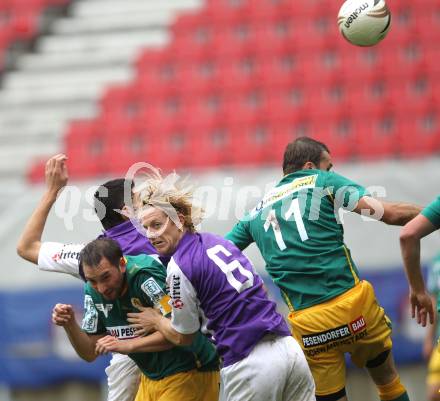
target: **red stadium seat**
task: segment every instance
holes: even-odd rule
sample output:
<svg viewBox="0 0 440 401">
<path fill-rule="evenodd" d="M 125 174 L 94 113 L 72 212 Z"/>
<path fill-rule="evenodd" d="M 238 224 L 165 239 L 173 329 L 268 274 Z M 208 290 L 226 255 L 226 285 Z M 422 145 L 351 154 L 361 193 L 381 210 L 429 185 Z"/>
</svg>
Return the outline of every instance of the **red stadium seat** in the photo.
<svg viewBox="0 0 440 401">
<path fill-rule="evenodd" d="M 310 120 L 310 136 L 325 143 L 331 150 L 332 159 L 333 158 L 340 161 L 349 160 L 355 158 L 354 146 L 355 142 L 355 124 L 348 113 L 343 113 L 329 121 L 327 121 L 320 119 Z"/>
<path fill-rule="evenodd" d="M 184 95 L 193 97 L 194 95 L 203 96 L 208 93 L 215 92 L 222 88 L 222 83 L 224 80 L 224 76 L 220 70 L 221 66 L 215 61 L 206 60 L 198 63 L 190 64 L 188 63 L 185 68 L 179 71 L 176 81 L 177 92 Z"/>
<path fill-rule="evenodd" d="M 406 119 L 399 120 L 398 137 L 397 145 L 400 156 L 405 157 L 420 157 L 427 154 L 434 154 L 440 152 L 440 115 L 438 111 L 438 107 L 427 107 L 425 111 L 417 116 L 413 116 L 409 115 Z"/>
<path fill-rule="evenodd" d="M 295 55 L 286 53 L 278 55 L 268 56 L 257 61 L 262 64 L 259 67 L 259 73 L 258 82 L 263 86 L 270 90 L 287 90 L 292 86 L 299 84 L 304 84 L 305 77 L 307 73 L 304 61 Z"/>
<path fill-rule="evenodd" d="M 201 169 L 202 168 L 211 168 L 228 165 L 231 163 L 232 156 L 235 151 L 232 144 L 230 131 L 226 125 L 221 123 L 212 123 L 206 123 L 202 126 L 192 128 L 191 133 L 192 134 L 189 140 L 189 150 L 191 157 L 189 164 L 191 168 Z"/>
<path fill-rule="evenodd" d="M 139 113 L 142 108 L 141 90 L 135 85 L 120 85 L 118 86 L 109 87 L 100 100 L 101 112 L 103 117 L 107 116 L 110 118 L 133 118 Z"/>
<path fill-rule="evenodd" d="M 391 157 L 396 154 L 396 144 L 398 140 L 398 120 L 396 115 L 384 113 L 380 118 L 372 119 L 368 118 L 356 120 L 354 123 L 354 147 L 353 151 L 358 158 L 363 160 L 376 159 Z"/>
<path fill-rule="evenodd" d="M 67 134 L 66 132 L 64 147 L 69 160 L 68 164 L 70 176 L 77 179 L 83 179 L 92 176 L 96 176 L 103 173 L 101 162 L 101 157 L 103 145 L 103 141 L 99 124 L 97 121 L 89 120 L 72 121 Z"/>
<path fill-rule="evenodd" d="M 231 164 L 236 166 L 247 165 L 257 166 L 275 164 L 275 157 L 273 151 L 271 138 L 273 134 L 270 123 L 262 119 L 256 119 L 252 124 L 244 125 L 231 126 L 230 136 L 232 149 L 234 149 L 231 159 Z"/>
</svg>

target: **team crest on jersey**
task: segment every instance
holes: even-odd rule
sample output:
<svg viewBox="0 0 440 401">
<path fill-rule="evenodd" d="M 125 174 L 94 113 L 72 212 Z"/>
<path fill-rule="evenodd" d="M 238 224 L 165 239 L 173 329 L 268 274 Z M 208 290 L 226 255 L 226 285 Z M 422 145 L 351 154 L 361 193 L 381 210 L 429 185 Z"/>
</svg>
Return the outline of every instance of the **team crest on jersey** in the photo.
<svg viewBox="0 0 440 401">
<path fill-rule="evenodd" d="M 148 278 L 141 286 L 141 288 L 148 297 L 152 300 L 153 304 L 159 303 L 162 298 L 164 295 L 164 293 L 162 289 L 159 285 L 153 278 Z"/>
<path fill-rule="evenodd" d="M 96 308 L 103 313 L 106 318 L 108 318 L 108 315 L 111 310 L 112 310 L 113 306 L 113 304 L 95 304 Z"/>
<path fill-rule="evenodd" d="M 136 309 L 141 310 L 141 309 L 143 306 L 141 302 L 138 298 L 131 298 L 131 303 Z"/>
</svg>

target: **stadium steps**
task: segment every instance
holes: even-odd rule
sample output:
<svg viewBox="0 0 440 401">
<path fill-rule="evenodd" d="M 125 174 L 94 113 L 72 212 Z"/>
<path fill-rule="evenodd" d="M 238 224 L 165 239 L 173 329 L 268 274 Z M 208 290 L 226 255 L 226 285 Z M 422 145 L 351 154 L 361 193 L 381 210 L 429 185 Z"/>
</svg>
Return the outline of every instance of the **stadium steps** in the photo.
<svg viewBox="0 0 440 401">
<path fill-rule="evenodd" d="M 18 60 L 17 64 L 20 70 L 48 71 L 53 70 L 82 68 L 85 64 L 91 68 L 96 66 L 109 65 L 125 65 L 127 59 L 131 59 L 136 52 L 137 48 L 125 46 L 113 51 L 109 51 L 106 49 L 96 49 L 92 51 L 71 51 L 61 56 L 59 53 L 35 54 L 25 54 Z"/>
<path fill-rule="evenodd" d="M 35 160 L 43 158 L 61 150 L 60 140 L 70 120 L 94 118 L 98 113 L 97 101 L 109 84 L 119 84 L 131 81 L 133 77 L 132 65 L 138 53 L 145 48 L 163 47 L 169 41 L 168 27 L 179 12 L 195 10 L 201 6 L 201 0 L 163 0 L 159 2 L 152 0 L 80 0 L 72 3 L 67 16 L 63 16 L 52 22 L 47 34 L 39 38 L 35 45 L 35 52 L 22 55 L 16 60 L 17 69 L 4 75 L 0 94 L 0 177 L 23 177 L 27 169 Z"/>
</svg>

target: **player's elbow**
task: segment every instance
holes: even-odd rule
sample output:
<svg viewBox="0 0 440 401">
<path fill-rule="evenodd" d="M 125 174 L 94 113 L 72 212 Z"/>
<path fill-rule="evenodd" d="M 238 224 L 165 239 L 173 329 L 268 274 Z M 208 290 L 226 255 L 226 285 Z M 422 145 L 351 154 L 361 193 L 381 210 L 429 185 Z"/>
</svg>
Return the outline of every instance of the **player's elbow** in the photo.
<svg viewBox="0 0 440 401">
<path fill-rule="evenodd" d="M 96 360 L 97 356 L 95 353 L 78 353 L 78 356 L 85 361 L 89 363 L 94 362 Z"/>
<path fill-rule="evenodd" d="M 25 249 L 22 243 L 20 242 L 17 244 L 16 251 L 18 255 L 19 256 L 24 259 L 25 259 Z"/>
<path fill-rule="evenodd" d="M 22 258 L 32 263 L 37 264 L 38 264 L 38 256 L 40 248 L 40 243 L 33 243 L 29 244 L 21 240 L 17 243 L 16 250 L 17 254 Z"/>
<path fill-rule="evenodd" d="M 399 238 L 402 246 L 408 245 L 418 241 L 420 239 L 416 230 L 414 230 L 411 226 L 407 224 L 401 229 Z"/>
<path fill-rule="evenodd" d="M 29 249 L 22 241 L 19 241 L 16 248 L 17 255 L 26 260 L 30 260 Z"/>
</svg>

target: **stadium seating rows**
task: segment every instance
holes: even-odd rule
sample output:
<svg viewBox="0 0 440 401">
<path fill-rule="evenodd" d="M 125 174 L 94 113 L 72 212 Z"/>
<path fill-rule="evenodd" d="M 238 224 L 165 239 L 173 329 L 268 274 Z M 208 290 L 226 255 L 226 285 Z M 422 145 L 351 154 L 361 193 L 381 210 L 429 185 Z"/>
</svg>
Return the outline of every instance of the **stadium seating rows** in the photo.
<svg viewBox="0 0 440 401">
<path fill-rule="evenodd" d="M 36 36 L 38 32 L 39 26 L 38 22 L 42 12 L 49 6 L 66 5 L 70 0 L 0 0 L 0 72 L 4 67 L 4 59 L 6 51 L 14 42 L 22 40 L 29 40 Z"/>
<path fill-rule="evenodd" d="M 110 87 L 101 100 L 101 113 L 94 121 L 73 121 L 66 135 L 65 146 L 71 161 L 71 175 L 78 178 L 121 173 L 136 161 L 147 161 L 164 169 L 249 165 L 260 166 L 279 162 L 285 144 L 295 136 L 310 135 L 326 142 L 332 150 L 333 156 L 340 160 L 422 156 L 440 151 L 440 64 L 440 51 L 437 44 L 440 39 L 440 3 L 436 0 L 426 0 L 390 2 L 393 15 L 393 26 L 387 38 L 380 45 L 370 48 L 357 48 L 346 43 L 339 34 L 335 21 L 339 3 L 330 0 L 295 2 L 284 0 L 211 0 L 200 12 L 181 16 L 172 27 L 173 39 L 165 49 L 144 51 L 135 62 L 137 73 L 135 80 L 127 85 Z M 34 168 L 30 178 L 39 176 L 38 168 Z"/>
</svg>

